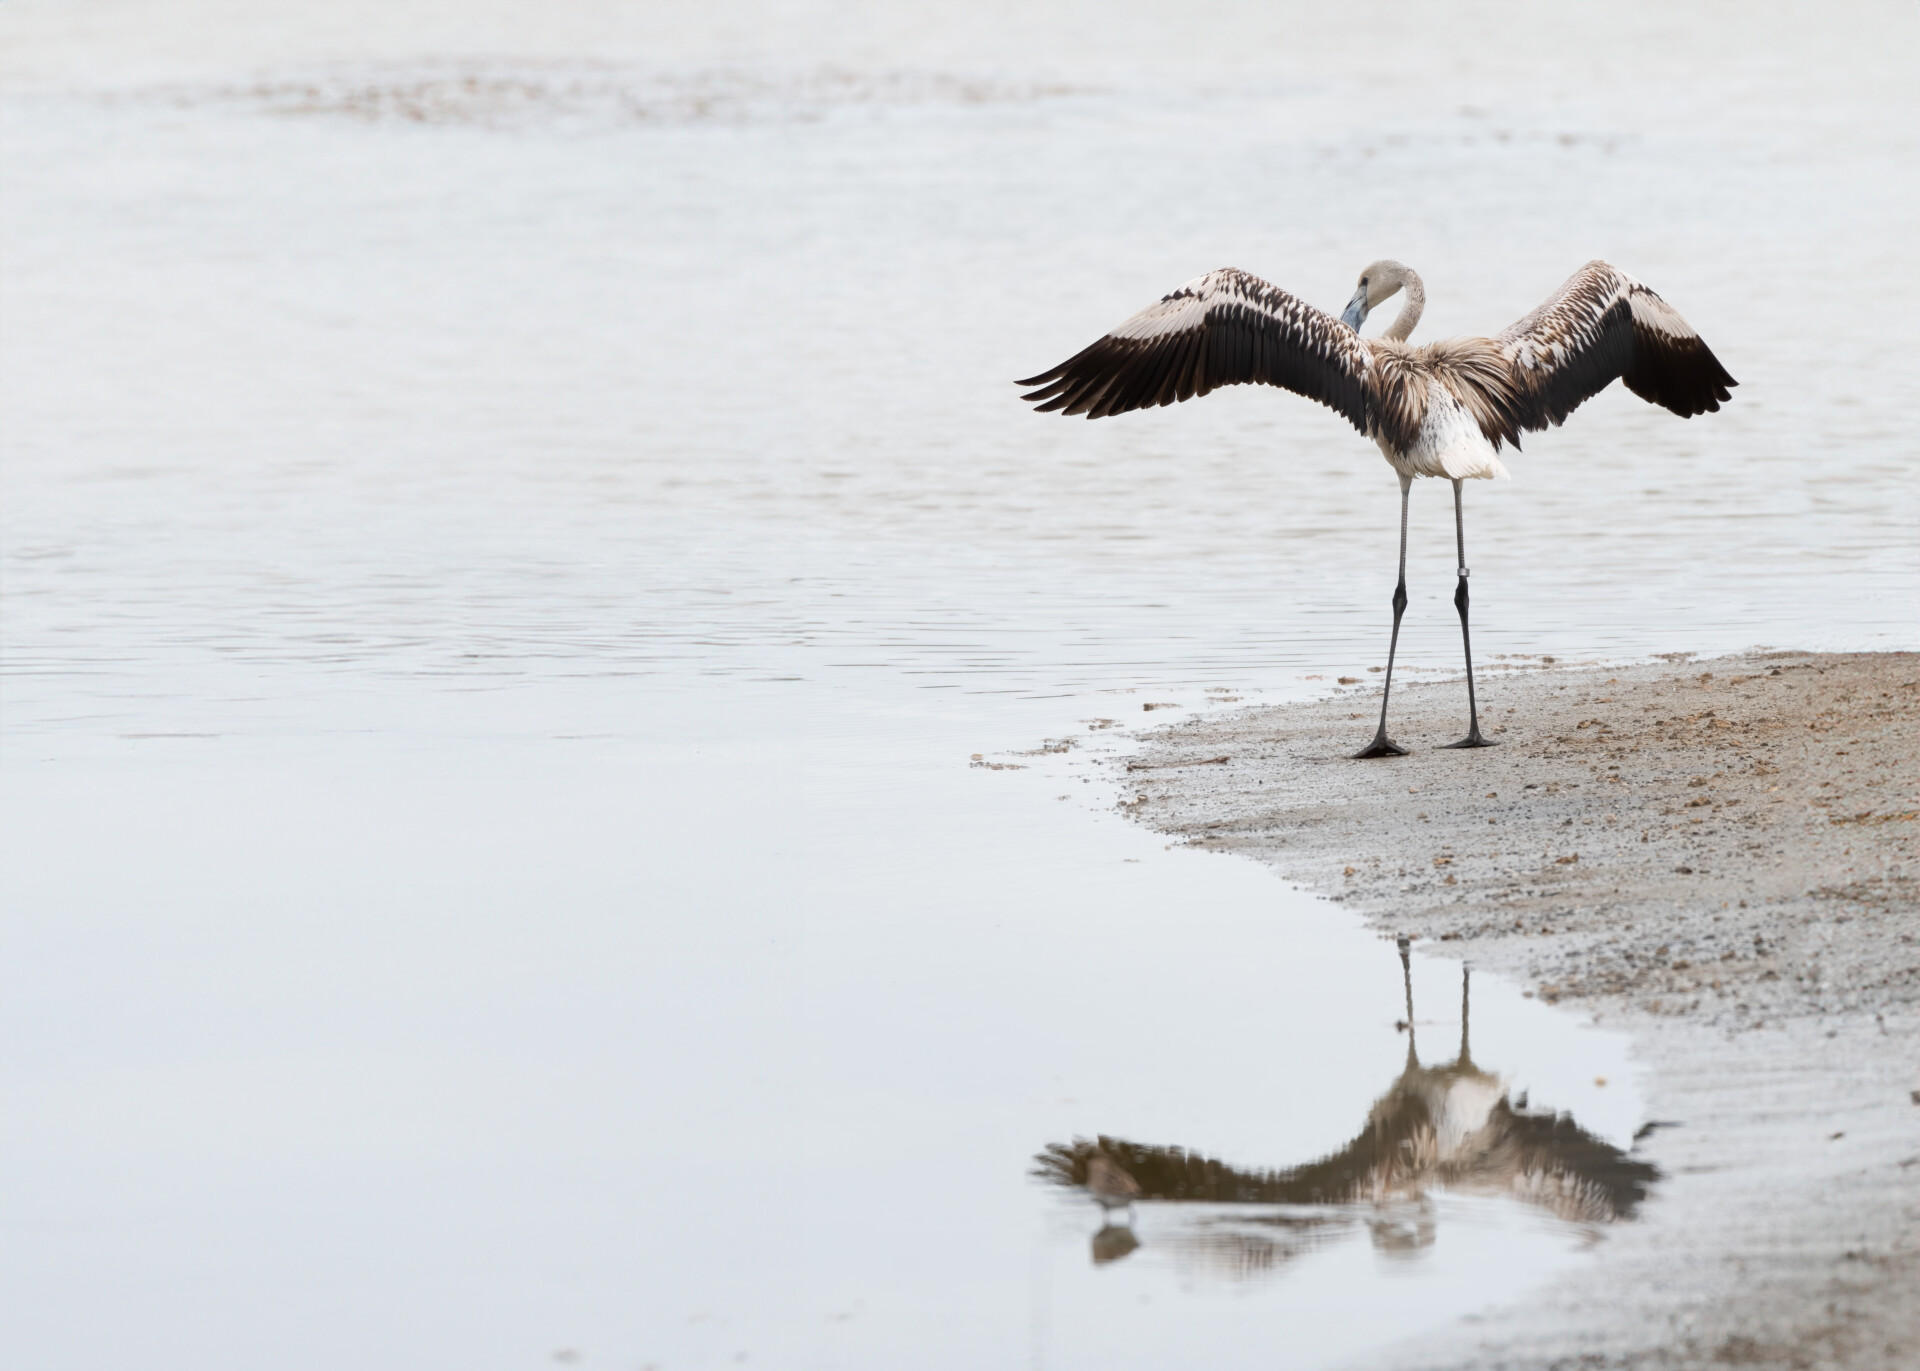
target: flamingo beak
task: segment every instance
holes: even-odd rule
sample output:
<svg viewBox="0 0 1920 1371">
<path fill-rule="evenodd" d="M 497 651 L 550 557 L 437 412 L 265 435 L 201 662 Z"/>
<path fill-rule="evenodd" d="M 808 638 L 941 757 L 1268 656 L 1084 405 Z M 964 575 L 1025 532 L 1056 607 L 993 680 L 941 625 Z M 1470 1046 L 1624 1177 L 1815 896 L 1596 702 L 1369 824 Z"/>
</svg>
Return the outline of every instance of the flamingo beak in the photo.
<svg viewBox="0 0 1920 1371">
<path fill-rule="evenodd" d="M 1342 322 L 1357 333 L 1370 311 L 1368 303 L 1368 290 L 1366 286 L 1359 286 L 1342 315 Z"/>
</svg>

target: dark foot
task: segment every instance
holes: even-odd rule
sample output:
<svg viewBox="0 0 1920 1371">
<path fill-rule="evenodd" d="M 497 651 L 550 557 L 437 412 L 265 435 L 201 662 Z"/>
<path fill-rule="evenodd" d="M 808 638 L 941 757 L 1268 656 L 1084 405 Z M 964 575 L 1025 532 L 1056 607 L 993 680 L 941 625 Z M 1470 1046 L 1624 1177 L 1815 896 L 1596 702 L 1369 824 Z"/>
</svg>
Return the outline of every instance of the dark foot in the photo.
<svg viewBox="0 0 1920 1371">
<path fill-rule="evenodd" d="M 1448 749 L 1461 749 L 1487 747 L 1498 745 L 1496 741 L 1484 738 L 1480 733 L 1476 724 L 1472 727 L 1468 736 L 1460 741 L 1442 746 Z"/>
<path fill-rule="evenodd" d="M 1363 750 L 1352 755 L 1354 759 L 1367 759 L 1402 756 L 1408 755 L 1410 750 L 1391 741 L 1381 728 L 1371 744 Z"/>
</svg>

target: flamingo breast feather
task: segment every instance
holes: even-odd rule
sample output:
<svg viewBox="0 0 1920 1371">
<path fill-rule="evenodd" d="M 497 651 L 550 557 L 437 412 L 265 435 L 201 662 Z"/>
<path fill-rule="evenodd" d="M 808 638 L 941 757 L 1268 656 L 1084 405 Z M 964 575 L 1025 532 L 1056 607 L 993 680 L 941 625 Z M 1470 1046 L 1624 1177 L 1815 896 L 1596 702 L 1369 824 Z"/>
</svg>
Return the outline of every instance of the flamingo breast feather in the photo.
<svg viewBox="0 0 1920 1371">
<path fill-rule="evenodd" d="M 1497 455 L 1503 441 L 1519 446 L 1521 413 L 1511 365 L 1496 344 L 1487 339 L 1457 339 L 1415 347 L 1382 338 L 1367 343 L 1373 356 L 1372 433 L 1390 463 L 1406 474 L 1460 479 L 1506 477 L 1508 473 Z"/>
</svg>

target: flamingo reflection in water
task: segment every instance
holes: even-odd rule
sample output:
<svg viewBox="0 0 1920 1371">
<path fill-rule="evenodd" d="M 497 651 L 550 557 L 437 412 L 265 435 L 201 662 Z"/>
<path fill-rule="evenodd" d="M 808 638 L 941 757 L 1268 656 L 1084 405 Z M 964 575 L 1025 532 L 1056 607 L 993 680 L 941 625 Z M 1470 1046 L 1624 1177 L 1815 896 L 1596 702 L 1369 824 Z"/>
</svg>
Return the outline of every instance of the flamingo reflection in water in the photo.
<svg viewBox="0 0 1920 1371">
<path fill-rule="evenodd" d="M 1418 1058 L 1408 944 L 1399 945 L 1406 1004 L 1407 1056 L 1403 1072 L 1374 1104 L 1365 1126 L 1347 1146 L 1320 1160 L 1281 1169 L 1247 1170 L 1177 1147 L 1139 1144 L 1105 1136 L 1048 1146 L 1034 1158 L 1033 1176 L 1064 1187 L 1083 1189 L 1101 1204 L 1103 1216 L 1138 1199 L 1209 1206 L 1205 1220 L 1173 1240 L 1190 1254 L 1239 1276 L 1253 1276 L 1329 1243 L 1364 1223 L 1382 1254 L 1417 1254 L 1435 1242 L 1434 1192 L 1509 1197 L 1569 1222 L 1592 1227 L 1630 1217 L 1660 1175 L 1655 1167 L 1584 1131 L 1569 1116 L 1531 1111 L 1510 1099 L 1500 1078 L 1474 1063 L 1470 1043 L 1470 969 L 1463 968 L 1460 1047 L 1451 1062 L 1427 1067 Z M 1129 1225 L 1107 1221 L 1093 1241 L 1095 1263 L 1117 1260 L 1141 1246 Z M 1230 1206 L 1262 1206 L 1259 1213 L 1235 1212 Z"/>
</svg>

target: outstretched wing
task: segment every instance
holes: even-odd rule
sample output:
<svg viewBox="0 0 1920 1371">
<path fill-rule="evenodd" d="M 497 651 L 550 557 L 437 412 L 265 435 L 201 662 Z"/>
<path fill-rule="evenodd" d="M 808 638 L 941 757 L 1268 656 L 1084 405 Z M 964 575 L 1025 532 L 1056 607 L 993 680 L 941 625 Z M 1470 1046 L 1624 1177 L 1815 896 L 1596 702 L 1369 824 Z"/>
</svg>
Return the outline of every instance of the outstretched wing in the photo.
<svg viewBox="0 0 1920 1371">
<path fill-rule="evenodd" d="M 1016 384 L 1040 387 L 1021 398 L 1038 402 L 1037 409 L 1096 418 L 1187 399 L 1224 385 L 1263 383 L 1287 389 L 1334 408 L 1364 434 L 1367 430 L 1369 354 L 1356 333 L 1342 322 L 1250 274 L 1229 268 L 1214 271 L 1173 291 L 1062 364 Z"/>
<path fill-rule="evenodd" d="M 1542 305 L 1503 332 L 1497 340 L 1512 364 L 1522 426 L 1532 431 L 1560 424 L 1574 409 L 1619 377 L 1638 396 L 1684 417 L 1717 410 L 1736 383 L 1693 328 L 1654 291 L 1608 263 L 1596 260 L 1585 265 Z"/>
</svg>

